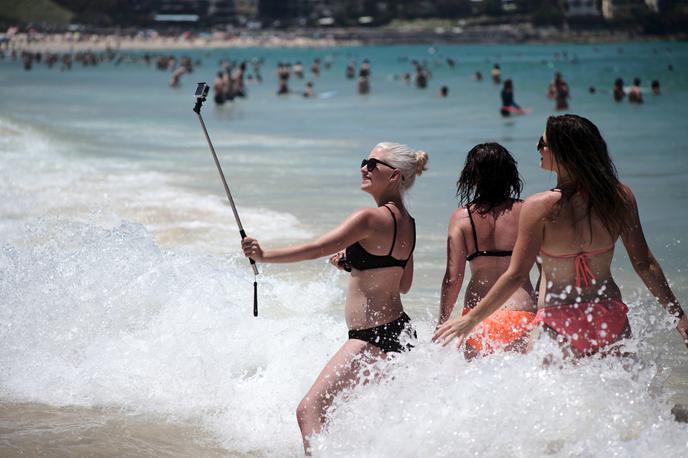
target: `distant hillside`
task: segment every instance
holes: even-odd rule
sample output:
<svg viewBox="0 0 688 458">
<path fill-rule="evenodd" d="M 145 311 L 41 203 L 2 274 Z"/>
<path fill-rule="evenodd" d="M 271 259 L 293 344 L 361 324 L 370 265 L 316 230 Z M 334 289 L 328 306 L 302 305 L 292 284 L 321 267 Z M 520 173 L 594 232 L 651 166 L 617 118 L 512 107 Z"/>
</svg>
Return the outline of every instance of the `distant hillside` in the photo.
<svg viewBox="0 0 688 458">
<path fill-rule="evenodd" d="M 59 25 L 63 25 L 68 24 L 75 14 L 57 4 L 51 0 L 0 0 L 0 23 L 41 23 Z"/>
</svg>

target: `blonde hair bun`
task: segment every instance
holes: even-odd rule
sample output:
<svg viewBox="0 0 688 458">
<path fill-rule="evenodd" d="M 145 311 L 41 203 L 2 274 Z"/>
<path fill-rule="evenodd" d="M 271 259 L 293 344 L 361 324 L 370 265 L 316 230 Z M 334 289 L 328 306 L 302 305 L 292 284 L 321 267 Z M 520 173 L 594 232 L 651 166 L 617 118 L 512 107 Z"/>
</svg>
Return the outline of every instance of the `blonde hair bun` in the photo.
<svg viewBox="0 0 688 458">
<path fill-rule="evenodd" d="M 374 148 L 379 148 L 386 151 L 385 160 L 400 171 L 401 175 L 400 192 L 405 192 L 413 186 L 416 176 L 421 175 L 427 168 L 428 155 L 423 151 L 417 151 L 403 144 L 391 142 L 381 142 Z"/>
<path fill-rule="evenodd" d="M 415 168 L 415 173 L 418 177 L 427 169 L 428 155 L 426 152 L 420 150 L 415 152 L 416 163 Z"/>
</svg>

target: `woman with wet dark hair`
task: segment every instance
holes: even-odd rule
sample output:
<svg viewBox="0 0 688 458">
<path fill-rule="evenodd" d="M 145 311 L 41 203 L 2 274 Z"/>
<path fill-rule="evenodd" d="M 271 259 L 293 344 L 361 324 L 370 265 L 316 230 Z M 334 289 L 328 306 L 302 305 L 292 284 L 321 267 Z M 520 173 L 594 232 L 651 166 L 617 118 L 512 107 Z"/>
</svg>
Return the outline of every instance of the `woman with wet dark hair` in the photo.
<svg viewBox="0 0 688 458">
<path fill-rule="evenodd" d="M 483 143 L 475 146 L 468 154 L 457 184 L 457 195 L 460 207 L 452 215 L 449 223 L 447 243 L 447 264 L 442 286 L 438 327 L 448 319 L 452 312 L 462 286 L 466 262 L 471 266 L 471 277 L 465 292 L 462 315 L 468 314 L 488 292 L 492 286 L 508 267 L 518 230 L 518 222 L 522 204 L 520 197 L 523 183 L 517 169 L 517 163 L 504 147 L 496 143 Z M 482 351 L 490 352 L 497 348 L 509 350 L 525 350 L 528 332 L 535 315 L 536 304 L 534 291 L 529 279 L 525 279 L 502 303 L 502 307 L 484 322 L 479 333 L 467 342 L 467 356 L 473 356 Z"/>
<path fill-rule="evenodd" d="M 549 335 L 561 345 L 565 356 L 579 357 L 595 354 L 623 354 L 621 340 L 631 335 L 627 314 L 628 308 L 622 301 L 621 292 L 611 275 L 611 265 L 616 241 L 621 238 L 634 269 L 657 300 L 677 321 L 677 329 L 688 347 L 688 320 L 667 282 L 659 264 L 648 247 L 640 221 L 635 197 L 629 188 L 619 181 L 605 142 L 596 126 L 587 119 L 574 115 L 549 117 L 546 129 L 537 146 L 541 159 L 541 167 L 557 174 L 557 187 L 530 197 L 524 202 L 519 221 L 519 232 L 509 267 L 471 313 L 441 326 L 433 338 L 446 344 L 457 336 L 459 345 L 479 322 L 487 318 L 528 279 L 532 265 L 538 255 L 542 258 L 542 277 L 536 321 L 540 325 L 531 336 L 532 342 L 542 334 Z"/>
</svg>

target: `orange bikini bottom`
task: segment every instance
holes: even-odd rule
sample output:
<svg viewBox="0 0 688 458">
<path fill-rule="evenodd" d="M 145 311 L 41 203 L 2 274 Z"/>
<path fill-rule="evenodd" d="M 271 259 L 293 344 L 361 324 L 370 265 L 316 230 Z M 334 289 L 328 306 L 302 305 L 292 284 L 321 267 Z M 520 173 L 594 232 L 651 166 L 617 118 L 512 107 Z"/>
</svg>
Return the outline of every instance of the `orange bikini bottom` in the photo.
<svg viewBox="0 0 688 458">
<path fill-rule="evenodd" d="M 526 311 L 505 310 L 501 309 L 496 311 L 486 319 L 472 332 L 470 337 L 467 339 L 466 344 L 476 350 L 481 351 L 492 352 L 498 349 L 502 349 L 528 333 L 532 329 L 536 314 L 534 312 Z M 462 316 L 468 313 L 473 309 L 463 308 Z"/>
</svg>

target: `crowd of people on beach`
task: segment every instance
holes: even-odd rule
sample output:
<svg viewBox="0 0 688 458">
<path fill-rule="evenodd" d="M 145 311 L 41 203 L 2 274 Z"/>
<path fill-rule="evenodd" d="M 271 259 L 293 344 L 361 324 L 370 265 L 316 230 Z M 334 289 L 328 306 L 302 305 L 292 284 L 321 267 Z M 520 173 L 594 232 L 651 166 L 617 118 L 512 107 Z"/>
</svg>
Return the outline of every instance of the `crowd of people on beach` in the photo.
<svg viewBox="0 0 688 458">
<path fill-rule="evenodd" d="M 627 307 L 611 270 L 617 240 L 622 242 L 637 275 L 675 322 L 683 342 L 688 348 L 688 320 L 645 239 L 634 194 L 619 178 L 601 133 L 592 121 L 576 115 L 550 116 L 536 146 L 541 168 L 557 176 L 557 186 L 521 200 L 523 182 L 512 154 L 499 143 L 479 143 L 468 152 L 457 183 L 459 206 L 449 218 L 446 265 L 433 341 L 445 346 L 455 340 L 468 361 L 478 357 L 495 357 L 504 352 L 529 353 L 541 340 L 550 340 L 560 348 L 560 356 L 548 354 L 542 364 L 593 357 L 618 357 L 632 362 L 636 356 L 624 346 L 632 334 Z M 361 368 L 412 349 L 418 342 L 411 318 L 405 313 L 400 295 L 408 293 L 413 283 L 416 224 L 405 205 L 404 195 L 427 168 L 428 154 L 397 143 L 383 142 L 375 146 L 360 164 L 361 190 L 369 194 L 376 205 L 353 212 L 338 226 L 315 240 L 283 248 L 267 249 L 250 236 L 240 242 L 244 255 L 260 263 L 290 263 L 327 256 L 334 267 L 351 273 L 344 308 L 349 337 L 327 363 L 295 411 L 306 454 L 310 454 L 312 436 L 321 432 L 330 406 L 339 393 L 362 383 Z M 468 265 L 471 271 L 460 316 L 451 318 Z M 535 286 L 531 283 L 530 273 L 536 265 L 540 276 Z"/>
<path fill-rule="evenodd" d="M 117 66 L 125 63 L 145 65 L 170 74 L 169 86 L 173 88 L 179 87 L 184 76 L 190 74 L 204 62 L 199 58 L 193 59 L 186 55 L 176 56 L 168 53 L 140 52 L 125 52 L 108 48 L 102 51 L 57 52 L 51 51 L 30 51 L 6 47 L 0 49 L 0 60 L 20 61 L 25 71 L 31 71 L 35 65 L 43 64 L 50 68 L 68 71 L 76 64 L 86 67 L 93 67 L 103 63 L 111 63 Z M 264 58 L 255 57 L 251 59 L 238 61 L 225 57 L 220 60 L 213 84 L 213 99 L 217 105 L 222 105 L 235 99 L 248 97 L 247 83 L 261 84 L 263 80 L 261 69 L 265 62 Z M 305 99 L 328 95 L 331 91 L 317 93 L 315 83 L 321 73 L 335 69 L 335 59 L 331 54 L 313 59 L 307 70 L 301 61 L 278 61 L 276 70 L 277 82 L 277 95 L 285 96 L 294 93 L 289 81 L 302 83 L 302 89 L 297 90 Z M 403 82 L 420 90 L 427 89 L 433 76 L 433 68 L 445 67 L 452 70 L 459 66 L 458 59 L 436 56 L 429 61 L 403 57 L 396 59 L 402 65 L 410 65 L 411 71 L 388 75 L 387 79 Z M 513 78 L 502 79 L 502 65 L 493 62 L 490 74 L 493 85 L 500 86 L 501 105 L 498 111 L 504 117 L 531 113 L 531 109 L 521 107 L 515 100 L 515 86 Z M 355 92 L 361 95 L 372 94 L 371 61 L 365 58 L 359 63 L 355 57 L 345 57 L 346 61 L 344 76 L 348 80 L 355 81 Z M 554 101 L 554 111 L 568 111 L 572 92 L 561 71 L 555 71 L 554 76 L 547 86 L 546 96 Z M 619 102 L 626 99 L 633 104 L 640 104 L 644 102 L 641 78 L 636 76 L 631 86 L 626 88 L 622 78 L 616 78 L 610 91 L 613 100 Z M 575 65 L 580 59 L 565 52 L 555 52 L 552 59 L 555 62 L 564 60 Z M 654 96 L 661 95 L 660 82 L 656 77 L 651 83 L 649 92 Z M 450 86 L 443 83 L 436 94 L 441 98 L 449 98 Z M 483 72 L 477 69 L 471 78 L 477 82 L 483 82 Z M 590 86 L 587 91 L 593 95 L 599 91 L 595 86 Z M 542 60 L 543 65 L 551 65 L 550 60 Z M 668 71 L 673 71 L 673 65 L 669 64 Z M 622 53 L 624 48 L 619 48 L 617 52 Z"/>
</svg>

